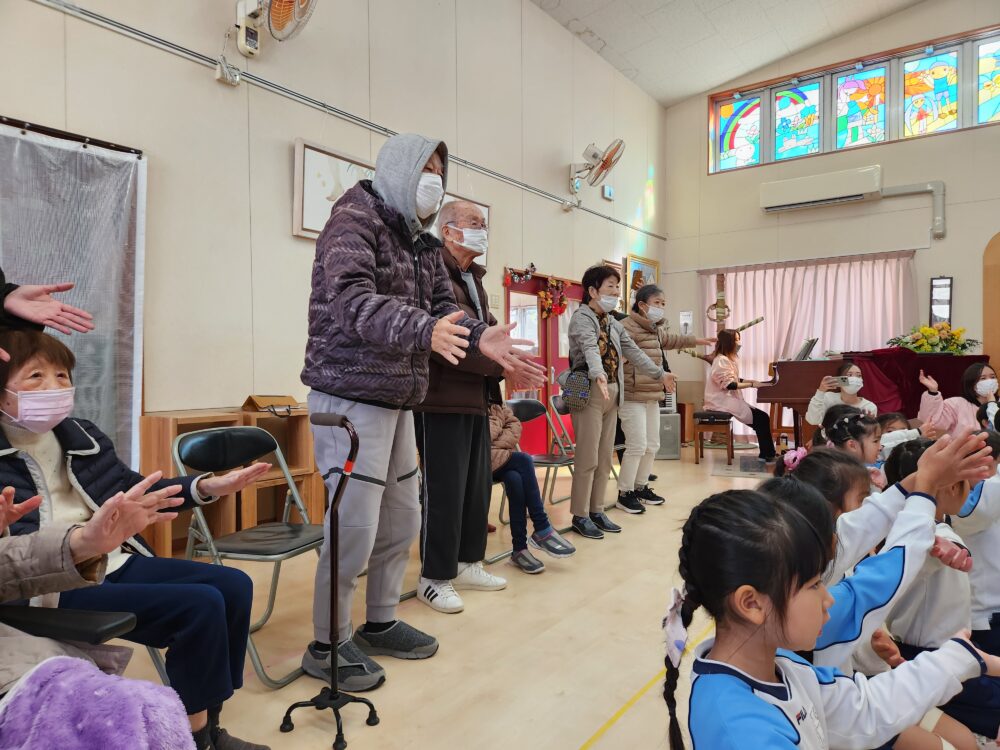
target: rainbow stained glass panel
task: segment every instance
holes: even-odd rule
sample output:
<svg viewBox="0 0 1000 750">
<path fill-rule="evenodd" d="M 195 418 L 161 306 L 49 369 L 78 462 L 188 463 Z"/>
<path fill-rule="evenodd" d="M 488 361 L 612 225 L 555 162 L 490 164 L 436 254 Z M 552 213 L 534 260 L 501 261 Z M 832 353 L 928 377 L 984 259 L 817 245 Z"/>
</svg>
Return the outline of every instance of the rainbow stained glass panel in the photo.
<svg viewBox="0 0 1000 750">
<path fill-rule="evenodd" d="M 977 123 L 1000 122 L 1000 39 L 980 45 L 978 53 L 977 112 Z"/>
<path fill-rule="evenodd" d="M 958 124 L 958 50 L 952 50 L 903 63 L 903 137 L 910 137 L 956 129 Z"/>
<path fill-rule="evenodd" d="M 884 142 L 886 138 L 886 120 L 885 97 L 886 70 L 883 66 L 836 76 L 835 100 L 836 112 L 836 148 L 841 149 L 859 145 Z"/>
<path fill-rule="evenodd" d="M 719 107 L 718 171 L 759 164 L 760 160 L 761 101 L 759 96 L 722 103 Z"/>
<path fill-rule="evenodd" d="M 807 84 L 783 89 L 775 92 L 774 107 L 775 129 L 775 159 L 778 160 L 803 156 L 820 152 L 820 82 Z"/>
</svg>

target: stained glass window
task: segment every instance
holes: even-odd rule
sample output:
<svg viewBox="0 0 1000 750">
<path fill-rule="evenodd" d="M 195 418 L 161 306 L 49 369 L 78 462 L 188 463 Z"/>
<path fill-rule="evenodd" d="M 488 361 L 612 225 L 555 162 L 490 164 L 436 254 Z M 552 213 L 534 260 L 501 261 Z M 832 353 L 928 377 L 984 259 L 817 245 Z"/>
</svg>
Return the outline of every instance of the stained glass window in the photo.
<svg viewBox="0 0 1000 750">
<path fill-rule="evenodd" d="M 958 126 L 958 50 L 952 50 L 903 63 L 903 136 L 909 137 L 954 129 Z"/>
<path fill-rule="evenodd" d="M 724 103 L 719 106 L 719 160 L 717 169 L 724 170 L 760 164 L 760 132 L 761 128 L 760 97 L 749 97 L 744 99 Z"/>
<path fill-rule="evenodd" d="M 774 106 L 775 132 L 775 160 L 804 156 L 820 152 L 820 83 L 816 82 L 775 91 Z"/>
<path fill-rule="evenodd" d="M 835 97 L 836 117 L 836 148 L 840 149 L 858 145 L 884 142 L 886 137 L 886 118 L 885 95 L 886 71 L 884 66 L 837 76 Z"/>
<path fill-rule="evenodd" d="M 978 59 L 978 108 L 977 123 L 1000 122 L 1000 40 L 983 43 L 979 48 Z"/>
</svg>

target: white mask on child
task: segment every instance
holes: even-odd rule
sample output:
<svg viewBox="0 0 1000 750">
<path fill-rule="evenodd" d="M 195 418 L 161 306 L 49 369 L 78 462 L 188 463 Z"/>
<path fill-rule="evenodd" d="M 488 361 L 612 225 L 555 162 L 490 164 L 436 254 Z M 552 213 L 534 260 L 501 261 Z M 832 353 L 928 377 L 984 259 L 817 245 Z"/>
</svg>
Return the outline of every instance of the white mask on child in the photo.
<svg viewBox="0 0 1000 750">
<path fill-rule="evenodd" d="M 996 378 L 992 378 L 978 381 L 975 386 L 975 390 L 978 395 L 984 397 L 989 396 L 997 392 L 998 388 L 998 381 Z"/>
<path fill-rule="evenodd" d="M 17 419 L 2 412 L 14 425 L 36 434 L 42 434 L 47 432 L 70 416 L 74 407 L 75 387 L 61 389 L 13 392 L 5 389 L 17 398 Z"/>
<path fill-rule="evenodd" d="M 863 386 L 863 378 L 851 376 L 847 378 L 848 384 L 841 386 L 841 390 L 846 393 L 852 395 L 856 394 Z"/>
</svg>

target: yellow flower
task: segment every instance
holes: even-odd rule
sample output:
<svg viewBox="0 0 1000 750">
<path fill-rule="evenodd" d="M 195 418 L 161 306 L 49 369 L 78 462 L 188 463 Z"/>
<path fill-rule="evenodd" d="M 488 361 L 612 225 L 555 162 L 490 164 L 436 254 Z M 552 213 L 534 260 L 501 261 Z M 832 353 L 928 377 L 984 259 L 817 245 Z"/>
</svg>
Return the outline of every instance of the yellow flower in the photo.
<svg viewBox="0 0 1000 750">
<path fill-rule="evenodd" d="M 921 334 L 926 338 L 930 338 L 930 337 L 935 335 L 936 331 L 932 328 L 927 326 L 924 326 L 919 329 Z"/>
</svg>

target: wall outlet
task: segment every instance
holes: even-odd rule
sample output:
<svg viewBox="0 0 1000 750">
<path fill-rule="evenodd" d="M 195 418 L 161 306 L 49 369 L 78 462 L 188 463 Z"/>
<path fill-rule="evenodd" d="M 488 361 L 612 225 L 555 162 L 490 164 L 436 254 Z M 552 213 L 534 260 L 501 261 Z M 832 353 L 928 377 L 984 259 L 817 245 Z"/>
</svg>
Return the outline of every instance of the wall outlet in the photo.
<svg viewBox="0 0 1000 750">
<path fill-rule="evenodd" d="M 490 307 L 494 309 L 498 309 L 500 305 L 500 295 L 495 293 L 490 293 L 488 296 L 488 300 Z"/>
<path fill-rule="evenodd" d="M 604 185 L 601 190 L 601 194 L 604 199 L 610 201 L 614 201 L 614 188 L 609 185 Z"/>
</svg>

